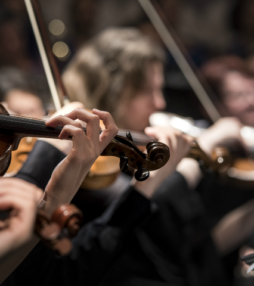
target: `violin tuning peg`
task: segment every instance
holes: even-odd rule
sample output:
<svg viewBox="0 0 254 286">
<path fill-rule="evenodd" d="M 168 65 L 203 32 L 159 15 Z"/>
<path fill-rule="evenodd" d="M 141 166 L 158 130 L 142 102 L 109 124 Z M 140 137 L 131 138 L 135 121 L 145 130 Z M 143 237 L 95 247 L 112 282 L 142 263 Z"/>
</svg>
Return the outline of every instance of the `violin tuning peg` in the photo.
<svg viewBox="0 0 254 286">
<path fill-rule="evenodd" d="M 128 170 L 129 165 L 128 162 L 128 158 L 123 156 L 121 156 L 120 159 L 120 168 L 122 172 L 127 172 Z"/>
<path fill-rule="evenodd" d="M 62 238 L 56 242 L 52 247 L 53 251 L 58 255 L 60 256 L 64 256 L 68 254 L 71 251 L 72 247 L 72 243 L 70 239 L 66 238 Z"/>
<path fill-rule="evenodd" d="M 135 179 L 138 181 L 146 181 L 144 180 L 148 179 L 149 175 L 149 171 L 147 169 L 140 167 L 135 173 Z"/>
<path fill-rule="evenodd" d="M 80 229 L 81 227 L 81 221 L 79 217 L 75 216 L 74 216 L 68 221 L 67 228 L 68 228 L 70 237 L 75 237 Z"/>
<path fill-rule="evenodd" d="M 40 236 L 43 240 L 47 241 L 51 241 L 56 239 L 60 234 L 61 231 L 59 225 L 53 222 L 47 225 L 40 230 Z"/>
<path fill-rule="evenodd" d="M 133 139 L 131 134 L 128 130 L 126 133 L 126 138 L 133 142 Z"/>
</svg>

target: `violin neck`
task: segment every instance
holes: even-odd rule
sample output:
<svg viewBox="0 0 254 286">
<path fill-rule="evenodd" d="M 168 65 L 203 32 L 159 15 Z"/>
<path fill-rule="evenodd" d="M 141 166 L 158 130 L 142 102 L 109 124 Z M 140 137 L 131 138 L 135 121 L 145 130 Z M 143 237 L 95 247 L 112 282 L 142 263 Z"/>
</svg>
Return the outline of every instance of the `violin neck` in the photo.
<svg viewBox="0 0 254 286">
<path fill-rule="evenodd" d="M 157 141 L 157 139 L 149 137 L 149 136 L 145 134 L 140 132 L 132 131 L 121 129 L 120 129 L 118 133 L 118 135 L 123 137 L 127 137 L 126 135 L 128 131 L 130 132 L 133 140 L 133 143 L 139 146 L 146 146 L 149 142 L 153 141 Z"/>
<path fill-rule="evenodd" d="M 0 114 L 0 129 L 3 133 L 16 135 L 19 137 L 29 137 L 52 138 L 58 138 L 59 135 L 63 127 L 59 126 L 58 126 L 54 128 L 48 127 L 46 126 L 44 121 L 40 120 L 27 118 L 23 117 L 19 117 L 2 114 Z"/>
<path fill-rule="evenodd" d="M 44 121 L 42 120 L 23 117 L 13 116 L 4 114 L 0 114 L 0 129 L 2 133 L 9 134 L 14 134 L 20 138 L 25 137 L 31 137 L 48 138 L 57 139 L 62 130 L 63 126 L 58 126 L 54 128 L 48 127 L 46 126 Z M 141 146 L 146 146 L 149 142 L 154 141 L 158 141 L 155 139 L 150 137 L 143 133 L 135 132 L 131 131 L 132 138 L 134 144 Z M 127 130 L 120 130 L 118 133 L 119 136 L 126 137 Z M 84 128 L 85 133 L 87 128 Z"/>
</svg>

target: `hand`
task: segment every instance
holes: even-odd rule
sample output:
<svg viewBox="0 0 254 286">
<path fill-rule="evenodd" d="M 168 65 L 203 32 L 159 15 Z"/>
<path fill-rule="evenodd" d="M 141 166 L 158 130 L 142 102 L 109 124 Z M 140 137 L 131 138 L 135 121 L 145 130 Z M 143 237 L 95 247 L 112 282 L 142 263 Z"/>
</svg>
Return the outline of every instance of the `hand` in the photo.
<svg viewBox="0 0 254 286">
<path fill-rule="evenodd" d="M 7 228 L 0 229 L 0 259 L 7 254 L 16 250 L 27 242 L 32 238 L 36 214 L 37 204 L 40 199 L 42 195 L 42 191 L 35 186 L 22 180 L 13 178 L 0 178 L 0 211 L 12 209 L 13 213 L 8 220 Z"/>
<path fill-rule="evenodd" d="M 163 128 L 165 127 L 149 127 L 145 129 L 145 133 L 149 136 L 154 137 L 160 142 L 164 143 L 169 147 L 170 151 L 170 158 L 166 165 L 160 169 L 152 172 L 150 172 L 150 177 L 146 181 L 142 182 L 135 182 L 134 186 L 138 190 L 144 194 L 148 197 L 151 197 L 155 191 L 164 180 L 175 170 L 177 165 L 188 152 L 193 138 L 171 127 Z"/>
<path fill-rule="evenodd" d="M 62 152 L 67 155 L 70 151 L 72 147 L 72 142 L 68 140 L 62 140 L 46 138 L 41 138 L 38 140 L 44 141 L 52 145 Z M 69 103 L 64 106 L 59 110 L 52 115 L 51 118 L 53 118 L 57 116 L 66 114 L 76 109 L 83 109 L 85 108 L 83 104 L 79 102 L 73 102 Z"/>
<path fill-rule="evenodd" d="M 46 125 L 51 127 L 64 126 L 59 136 L 59 139 L 67 139 L 70 135 L 72 138 L 73 146 L 65 159 L 56 167 L 46 188 L 47 203 L 46 204 L 46 210 L 50 213 L 61 204 L 71 203 L 70 202 L 78 190 L 81 184 L 85 178 L 91 167 L 97 158 L 118 132 L 118 129 L 112 117 L 109 113 L 94 109 L 91 113 L 82 109 L 76 109 L 66 115 L 54 117 L 46 122 Z M 102 120 L 105 126 L 105 130 L 100 134 L 100 119 Z M 86 134 L 84 131 L 81 123 L 76 121 L 78 119 L 86 123 Z"/>
<path fill-rule="evenodd" d="M 222 146 L 235 144 L 235 142 L 242 144 L 244 147 L 240 133 L 242 125 L 238 119 L 234 118 L 223 118 L 219 120 L 212 126 L 205 131 L 200 136 L 197 140 L 202 150 L 208 154 L 206 155 L 211 155 L 213 150 L 217 147 Z M 184 158 L 177 167 L 177 171 L 180 172 L 185 179 L 190 189 L 195 189 L 199 182 L 203 176 L 198 164 L 195 160 L 188 158 Z"/>
<path fill-rule="evenodd" d="M 220 146 L 229 146 L 236 143 L 240 144 L 244 147 L 246 146 L 243 142 L 241 135 L 241 129 L 243 126 L 237 118 L 223 118 L 219 120 L 213 125 L 204 132 L 198 139 L 200 146 L 207 154 L 211 154 L 214 148 Z"/>
</svg>

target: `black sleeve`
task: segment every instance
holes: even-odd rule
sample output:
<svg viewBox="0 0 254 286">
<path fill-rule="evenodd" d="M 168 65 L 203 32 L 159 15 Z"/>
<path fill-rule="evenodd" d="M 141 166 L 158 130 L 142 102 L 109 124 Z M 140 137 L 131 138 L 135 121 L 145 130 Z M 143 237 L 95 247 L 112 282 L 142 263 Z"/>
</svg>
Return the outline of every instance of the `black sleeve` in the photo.
<svg viewBox="0 0 254 286">
<path fill-rule="evenodd" d="M 161 209 L 170 209 L 174 211 L 174 212 L 184 224 L 196 218 L 203 214 L 204 208 L 199 195 L 195 190 L 191 190 L 188 186 L 186 181 L 182 174 L 176 171 L 175 171 L 163 182 L 154 195 L 152 199 L 156 202 Z"/>
<path fill-rule="evenodd" d="M 77 236 L 73 241 L 73 249 L 68 256 L 61 258 L 56 258 L 51 251 L 46 248 L 43 244 L 39 243 L 23 262 L 2 285 L 92 285 L 97 285 L 121 253 L 133 230 L 143 222 L 151 214 L 151 202 L 133 188 L 130 187 L 127 191 L 112 204 L 101 217 L 95 220 L 82 228 Z"/>
<path fill-rule="evenodd" d="M 35 185 L 44 190 L 47 184 L 51 177 L 51 175 L 56 166 L 65 158 L 64 154 L 56 148 L 50 144 L 43 141 L 38 140 L 35 145 L 33 149 L 29 155 L 28 158 L 20 170 L 15 177 L 22 179 Z"/>
<path fill-rule="evenodd" d="M 149 238 L 161 251 L 165 255 L 176 261 L 178 260 L 179 252 L 187 242 L 196 230 L 194 226 L 196 223 L 205 212 L 204 208 L 198 194 L 194 191 L 188 188 L 185 178 L 179 172 L 175 172 L 169 176 L 157 190 L 152 199 L 158 207 L 157 211 L 145 225 L 143 229 Z"/>
</svg>

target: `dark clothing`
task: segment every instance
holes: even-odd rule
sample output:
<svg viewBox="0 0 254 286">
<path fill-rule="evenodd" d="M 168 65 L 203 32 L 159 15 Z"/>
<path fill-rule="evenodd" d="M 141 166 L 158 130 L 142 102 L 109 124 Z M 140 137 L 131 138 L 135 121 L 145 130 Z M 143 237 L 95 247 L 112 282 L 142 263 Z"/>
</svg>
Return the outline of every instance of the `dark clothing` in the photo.
<svg viewBox="0 0 254 286">
<path fill-rule="evenodd" d="M 143 226 L 135 230 L 135 235 L 128 244 L 128 247 L 108 274 L 101 286 L 143 286 L 175 285 L 179 286 L 188 285 L 198 286 L 229 285 L 228 279 L 225 273 L 224 265 L 217 254 L 207 228 L 203 219 L 205 212 L 198 194 L 188 189 L 187 185 L 183 177 L 176 172 L 166 180 L 154 195 L 153 199 L 158 206 L 157 211 Z"/>
<path fill-rule="evenodd" d="M 55 258 L 52 253 L 40 244 L 36 247 L 20 266 L 6 281 L 3 285 L 96 285 L 121 286 L 158 286 L 162 285 L 179 286 L 191 285 L 196 286 L 228 285 L 227 279 L 224 275 L 223 266 L 215 250 L 209 235 L 209 231 L 203 222 L 205 212 L 198 194 L 188 189 L 185 179 L 179 173 L 175 172 L 161 186 L 153 198 L 158 206 L 157 212 L 141 227 L 136 227 L 148 217 L 150 212 L 150 203 L 144 197 L 131 188 L 111 206 L 102 217 L 85 226 L 74 241 L 74 248 L 69 256 L 59 259 Z M 37 162 L 30 159 L 35 153 L 37 158 L 44 154 L 40 165 L 48 165 L 47 175 L 51 174 L 54 168 L 60 160 L 61 153 L 52 146 L 42 142 L 38 142 L 18 176 L 44 188 L 48 180 L 42 179 L 39 171 L 33 172 Z M 57 154 L 59 160 L 52 160 Z"/>
<path fill-rule="evenodd" d="M 116 200 L 111 205 L 102 216 L 83 227 L 73 241 L 73 248 L 70 254 L 62 258 L 55 257 L 51 250 L 47 249 L 42 243 L 38 244 L 21 264 L 2 285 L 82 285 L 97 285 L 118 256 L 122 251 L 125 244 L 134 229 L 144 221 L 151 214 L 151 202 L 133 188 L 129 186 L 129 189 L 125 192 Z M 41 188 L 45 188 L 53 170 L 64 155 L 52 146 L 44 142 L 37 142 L 27 161 L 22 168 L 16 177 L 20 178 L 35 184 Z"/>
<path fill-rule="evenodd" d="M 65 158 L 64 154 L 53 146 L 43 141 L 38 140 L 26 162 L 16 176 L 17 177 L 33 184 L 44 190 L 56 166 Z M 79 189 L 72 202 L 74 204 L 83 212 L 84 218 L 84 223 L 87 223 L 100 216 L 113 201 L 128 188 L 130 179 L 125 174 L 121 174 L 115 183 L 109 187 L 98 190 Z"/>
</svg>

